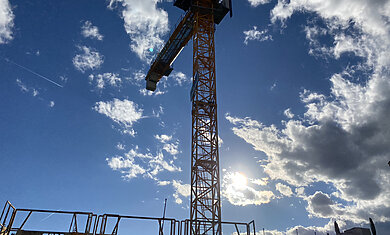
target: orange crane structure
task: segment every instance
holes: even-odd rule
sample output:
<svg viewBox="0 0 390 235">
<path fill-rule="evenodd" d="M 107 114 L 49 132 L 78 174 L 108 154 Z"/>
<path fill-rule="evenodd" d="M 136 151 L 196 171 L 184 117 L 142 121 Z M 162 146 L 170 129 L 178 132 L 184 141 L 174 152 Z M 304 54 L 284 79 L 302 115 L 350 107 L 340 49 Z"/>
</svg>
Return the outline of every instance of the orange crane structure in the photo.
<svg viewBox="0 0 390 235">
<path fill-rule="evenodd" d="M 146 88 L 152 91 L 156 90 L 156 85 L 163 76 L 168 76 L 173 69 L 172 64 L 181 51 L 191 38 L 193 39 L 193 82 L 191 91 L 192 113 L 192 136 L 191 159 L 191 188 L 190 235 L 210 234 L 217 235 L 222 235 L 221 216 L 220 173 L 219 166 L 217 110 L 216 79 L 215 56 L 215 45 L 214 36 L 216 24 L 219 24 L 228 12 L 232 15 L 231 0 L 175 0 L 174 5 L 185 11 L 185 15 L 153 62 L 146 76 Z"/>
</svg>

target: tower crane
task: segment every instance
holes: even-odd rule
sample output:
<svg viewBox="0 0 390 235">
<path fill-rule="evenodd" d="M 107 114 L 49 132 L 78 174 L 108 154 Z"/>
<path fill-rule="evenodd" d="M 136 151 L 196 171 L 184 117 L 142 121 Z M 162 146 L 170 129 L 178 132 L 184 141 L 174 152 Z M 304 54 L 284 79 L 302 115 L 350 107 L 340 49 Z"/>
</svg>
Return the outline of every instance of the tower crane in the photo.
<svg viewBox="0 0 390 235">
<path fill-rule="evenodd" d="M 193 38 L 193 82 L 190 95 L 192 104 L 192 135 L 191 158 L 191 190 L 190 223 L 190 235 L 208 234 L 217 235 L 222 235 L 221 214 L 220 178 L 218 142 L 217 107 L 215 59 L 215 44 L 214 39 L 215 25 L 220 23 L 229 11 L 232 17 L 231 0 L 176 0 L 173 5 L 187 12 L 184 16 L 162 49 L 155 58 L 146 76 L 146 89 L 154 91 L 157 84 L 163 76 L 169 76 L 173 69 L 172 64 L 190 39 Z"/>
</svg>

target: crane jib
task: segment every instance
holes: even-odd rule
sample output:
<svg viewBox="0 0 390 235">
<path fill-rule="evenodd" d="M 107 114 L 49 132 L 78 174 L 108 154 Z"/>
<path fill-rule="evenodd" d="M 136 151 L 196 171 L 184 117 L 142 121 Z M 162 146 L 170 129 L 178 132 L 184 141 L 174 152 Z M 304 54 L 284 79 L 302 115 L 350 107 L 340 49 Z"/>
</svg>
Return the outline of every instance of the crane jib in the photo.
<svg viewBox="0 0 390 235">
<path fill-rule="evenodd" d="M 145 79 L 147 81 L 146 85 L 146 89 L 153 91 L 156 89 L 156 85 L 160 80 L 164 76 L 169 76 L 169 75 L 173 69 L 171 66 L 172 64 L 191 38 L 193 33 L 193 13 L 188 11 L 172 34 L 167 42 L 163 48 L 158 54 L 156 58 L 153 62 L 149 70 Z"/>
</svg>

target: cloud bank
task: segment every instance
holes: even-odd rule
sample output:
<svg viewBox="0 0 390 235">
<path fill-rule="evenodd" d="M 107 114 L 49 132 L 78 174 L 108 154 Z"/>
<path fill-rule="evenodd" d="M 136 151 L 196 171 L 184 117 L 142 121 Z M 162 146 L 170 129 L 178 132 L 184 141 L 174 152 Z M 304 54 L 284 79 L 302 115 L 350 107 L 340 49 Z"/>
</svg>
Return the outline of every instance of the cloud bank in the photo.
<svg viewBox="0 0 390 235">
<path fill-rule="evenodd" d="M 271 11 L 271 20 L 274 24 L 281 22 L 284 27 L 288 27 L 288 19 L 296 12 L 315 14 L 315 19 L 308 21 L 304 31 L 309 44 L 309 54 L 337 60 L 344 54 L 362 59 L 347 67 L 341 72 L 333 74 L 329 80 L 331 85 L 329 96 L 305 89 L 300 95 L 301 102 L 306 108 L 302 118 L 295 120 L 291 112 L 284 114 L 291 119 L 282 122 L 282 127 L 278 128 L 274 125 L 267 126 L 260 122 L 249 117 L 235 117 L 227 114 L 226 118 L 233 126 L 233 132 L 252 146 L 256 150 L 264 152 L 268 159 L 261 165 L 272 180 L 281 180 L 300 190 L 318 182 L 323 182 L 336 188 L 331 195 L 319 191 L 312 195 L 303 196 L 308 203 L 307 210 L 311 216 L 323 218 L 336 218 L 357 223 L 367 222 L 367 217 L 373 217 L 375 221 L 385 222 L 390 221 L 390 175 L 387 164 L 390 154 L 390 73 L 389 69 L 390 63 L 390 2 L 377 0 L 332 0 L 328 1 L 306 0 L 298 0 L 284 1 L 280 0 Z M 333 39 L 332 45 L 324 44 L 321 38 L 326 36 Z M 325 24 L 321 27 L 315 22 L 320 20 Z M 359 78 L 363 73 L 365 77 L 364 82 Z M 346 202 L 341 204 L 336 201 Z"/>
<path fill-rule="evenodd" d="M 0 0 L 0 44 L 4 44 L 13 39 L 12 33 L 12 29 L 14 25 L 14 19 L 15 17 L 12 11 L 11 6 L 8 0 Z"/>
</svg>

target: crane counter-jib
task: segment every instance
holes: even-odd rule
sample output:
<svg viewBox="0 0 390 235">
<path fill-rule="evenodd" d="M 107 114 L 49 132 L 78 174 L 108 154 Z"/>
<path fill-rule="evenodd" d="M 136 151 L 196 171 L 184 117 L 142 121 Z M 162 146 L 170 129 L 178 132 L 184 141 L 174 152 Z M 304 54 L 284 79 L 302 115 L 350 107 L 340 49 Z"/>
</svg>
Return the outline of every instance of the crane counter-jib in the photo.
<svg viewBox="0 0 390 235">
<path fill-rule="evenodd" d="M 146 89 L 154 91 L 156 89 L 156 85 L 160 80 L 164 76 L 168 76 L 173 69 L 171 66 L 184 47 L 192 37 L 193 29 L 193 14 L 190 10 L 182 20 L 174 31 L 165 45 L 152 64 L 150 70 L 149 70 L 145 79 L 147 82 Z"/>
</svg>

